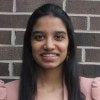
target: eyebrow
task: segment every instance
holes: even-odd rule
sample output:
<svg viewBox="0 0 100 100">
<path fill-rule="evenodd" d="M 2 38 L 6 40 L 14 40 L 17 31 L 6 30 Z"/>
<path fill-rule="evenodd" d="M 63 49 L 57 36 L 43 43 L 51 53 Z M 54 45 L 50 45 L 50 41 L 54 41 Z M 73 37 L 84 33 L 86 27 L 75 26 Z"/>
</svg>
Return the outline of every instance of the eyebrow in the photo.
<svg viewBox="0 0 100 100">
<path fill-rule="evenodd" d="M 46 33 L 40 30 L 37 30 L 32 32 L 33 35 L 39 33 Z M 57 31 L 54 31 L 54 33 L 58 33 L 61 34 L 61 33 L 66 35 L 68 33 L 64 31 L 59 31 L 61 30 Z"/>
<path fill-rule="evenodd" d="M 43 31 L 41 31 L 36 30 L 36 31 L 31 32 L 33 33 L 43 33 Z"/>
<path fill-rule="evenodd" d="M 60 33 L 67 34 L 67 32 L 63 31 L 55 31 L 55 33 L 59 33 L 60 35 Z"/>
</svg>

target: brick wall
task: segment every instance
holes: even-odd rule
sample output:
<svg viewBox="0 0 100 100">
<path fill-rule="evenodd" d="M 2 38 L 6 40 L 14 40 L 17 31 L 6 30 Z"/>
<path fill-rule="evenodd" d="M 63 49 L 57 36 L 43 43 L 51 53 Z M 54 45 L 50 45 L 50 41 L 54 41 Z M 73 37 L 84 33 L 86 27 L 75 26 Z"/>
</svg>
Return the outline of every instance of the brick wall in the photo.
<svg viewBox="0 0 100 100">
<path fill-rule="evenodd" d="M 67 5 L 65 10 L 68 12 L 71 17 L 72 20 L 74 25 L 75 31 L 75 35 L 76 37 L 75 36 L 77 46 L 77 50 L 79 65 L 79 70 L 80 74 L 85 76 L 88 77 L 93 77 L 100 76 L 100 0 L 96 1 L 98 0 L 69 0 L 68 2 L 67 0 Z"/>
<path fill-rule="evenodd" d="M 74 26 L 75 32 L 75 38 L 77 46 L 77 57 L 79 64 L 79 73 L 88 77 L 93 77 L 100 76 L 100 1 L 94 0 L 48 0 L 0 0 L 0 79 L 2 79 L 6 81 L 8 81 L 19 78 L 21 64 L 23 40 L 23 37 L 26 26 L 27 21 L 32 12 L 39 6 L 42 4 L 47 3 L 55 3 L 59 5 L 68 13 L 72 20 Z"/>
</svg>

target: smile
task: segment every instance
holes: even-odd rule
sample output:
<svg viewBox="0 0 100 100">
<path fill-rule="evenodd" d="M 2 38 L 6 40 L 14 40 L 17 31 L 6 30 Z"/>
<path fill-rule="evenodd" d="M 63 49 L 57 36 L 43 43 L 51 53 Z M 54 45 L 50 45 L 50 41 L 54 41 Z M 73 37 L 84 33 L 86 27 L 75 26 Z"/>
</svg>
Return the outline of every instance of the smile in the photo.
<svg viewBox="0 0 100 100">
<path fill-rule="evenodd" d="M 58 55 L 54 54 L 45 54 L 42 56 L 47 57 L 54 57 Z"/>
<path fill-rule="evenodd" d="M 55 57 L 59 55 L 60 54 L 54 53 L 45 53 L 41 54 L 41 56 L 46 57 Z"/>
<path fill-rule="evenodd" d="M 59 54 L 55 53 L 42 53 L 41 56 L 42 60 L 46 62 L 53 62 L 57 61 Z"/>
</svg>

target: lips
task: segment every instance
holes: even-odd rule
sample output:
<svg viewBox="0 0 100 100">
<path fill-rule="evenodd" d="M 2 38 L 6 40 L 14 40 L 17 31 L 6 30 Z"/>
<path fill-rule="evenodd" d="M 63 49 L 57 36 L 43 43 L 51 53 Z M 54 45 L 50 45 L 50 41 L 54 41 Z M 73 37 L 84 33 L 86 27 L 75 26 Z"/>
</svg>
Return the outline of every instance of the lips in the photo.
<svg viewBox="0 0 100 100">
<path fill-rule="evenodd" d="M 57 53 L 42 53 L 41 56 L 48 57 L 52 57 L 59 56 L 59 54 Z"/>
<path fill-rule="evenodd" d="M 59 55 L 58 53 L 42 53 L 41 56 L 44 61 L 51 62 L 57 60 L 57 59 Z"/>
</svg>

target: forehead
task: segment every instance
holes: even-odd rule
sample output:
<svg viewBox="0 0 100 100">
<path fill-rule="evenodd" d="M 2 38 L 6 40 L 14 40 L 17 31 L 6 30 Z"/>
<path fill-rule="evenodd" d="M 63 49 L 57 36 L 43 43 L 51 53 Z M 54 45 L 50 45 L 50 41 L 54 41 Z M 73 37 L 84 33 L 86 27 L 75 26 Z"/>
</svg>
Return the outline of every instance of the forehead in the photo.
<svg viewBox="0 0 100 100">
<path fill-rule="evenodd" d="M 41 27 L 46 26 L 44 27 L 49 27 L 49 28 L 53 26 L 54 27 L 58 27 L 65 28 L 66 29 L 65 25 L 61 19 L 57 17 L 51 15 L 47 15 L 47 16 L 40 17 L 35 24 L 33 28 L 37 27 Z"/>
</svg>

